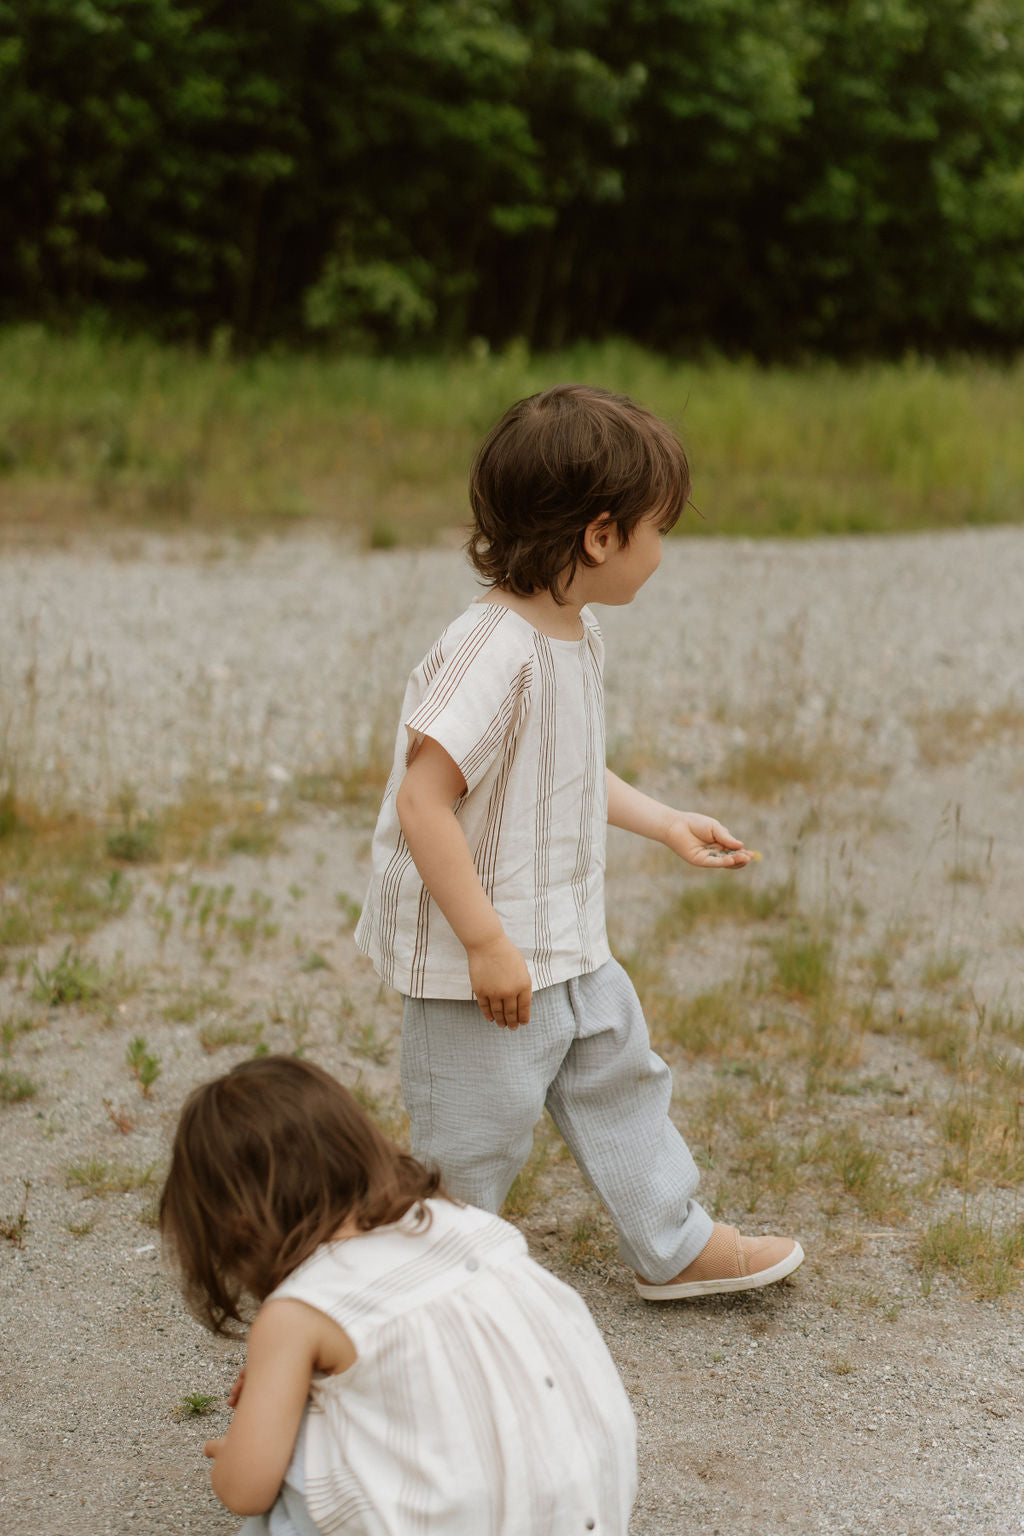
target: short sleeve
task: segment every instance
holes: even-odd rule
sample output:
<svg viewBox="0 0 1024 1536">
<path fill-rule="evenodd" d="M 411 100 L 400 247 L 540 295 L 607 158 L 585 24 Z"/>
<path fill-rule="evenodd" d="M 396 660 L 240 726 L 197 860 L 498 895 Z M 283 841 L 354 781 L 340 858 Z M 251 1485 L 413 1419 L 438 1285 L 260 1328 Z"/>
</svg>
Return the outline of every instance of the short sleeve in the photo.
<svg viewBox="0 0 1024 1536">
<path fill-rule="evenodd" d="M 402 718 L 409 736 L 409 758 L 425 735 L 438 742 L 457 764 L 470 791 L 483 779 L 522 719 L 529 700 L 533 671 L 533 649 L 528 632 L 505 608 L 481 605 L 480 616 L 470 611 L 470 621 L 452 624 L 413 678 L 414 688 Z"/>
</svg>

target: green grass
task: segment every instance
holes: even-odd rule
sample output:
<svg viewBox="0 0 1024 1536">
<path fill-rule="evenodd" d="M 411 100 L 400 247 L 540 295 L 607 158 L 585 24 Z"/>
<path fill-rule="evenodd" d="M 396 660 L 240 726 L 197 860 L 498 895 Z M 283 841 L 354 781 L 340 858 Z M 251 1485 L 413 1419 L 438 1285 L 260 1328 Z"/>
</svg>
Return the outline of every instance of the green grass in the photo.
<svg viewBox="0 0 1024 1536">
<path fill-rule="evenodd" d="M 97 961 L 82 954 L 68 945 L 51 967 L 42 970 L 38 965 L 33 967 L 34 984 L 32 996 L 35 1000 L 52 1007 L 80 1003 L 88 1005 L 102 999 L 109 988 L 110 980 Z"/>
<path fill-rule="evenodd" d="M 80 1189 L 85 1197 L 90 1198 L 116 1193 L 127 1193 L 153 1187 L 158 1180 L 155 1165 L 140 1168 L 129 1164 L 93 1155 L 81 1163 L 68 1166 L 65 1171 L 65 1184 L 68 1189 Z"/>
<path fill-rule="evenodd" d="M 172 1411 L 172 1417 L 180 1420 L 206 1416 L 218 1405 L 218 1398 L 213 1395 L 194 1392 L 184 1395 Z"/>
<path fill-rule="evenodd" d="M 228 1021 L 220 1023 L 214 1022 L 201 1027 L 198 1034 L 199 1042 L 205 1053 L 210 1054 L 229 1046 L 242 1045 L 253 1048 L 261 1043 L 263 1024 L 258 1022 L 235 1022 Z"/>
<path fill-rule="evenodd" d="M 129 1070 L 138 1083 L 143 1097 L 147 1098 L 151 1097 L 151 1089 L 163 1070 L 155 1054 L 149 1051 L 144 1037 L 138 1036 L 129 1041 L 125 1058 Z"/>
<path fill-rule="evenodd" d="M 35 1097 L 38 1091 L 36 1083 L 24 1073 L 0 1068 L 0 1103 L 5 1104 L 19 1103 Z"/>
<path fill-rule="evenodd" d="M 1019 1287 L 1024 1279 L 1024 1223 L 1016 1222 L 1006 1229 L 998 1232 L 989 1224 L 968 1219 L 959 1214 L 937 1220 L 929 1225 L 921 1235 L 917 1246 L 916 1261 L 926 1281 L 939 1270 L 959 1275 L 981 1297 L 992 1298 L 1002 1296 Z"/>
<path fill-rule="evenodd" d="M 757 1018 L 752 1004 L 739 987 L 729 983 L 677 1001 L 665 1009 L 662 1021 L 663 1030 L 670 1040 L 694 1056 L 714 1056 L 741 1054 L 754 1048 L 757 1040 Z"/>
<path fill-rule="evenodd" d="M 17 948 L 37 944 L 56 931 L 81 937 L 126 910 L 132 899 L 132 885 L 119 868 L 112 867 L 101 829 L 77 813 L 46 812 L 7 789 L 0 797 L 0 947 Z M 0 760 L 0 783 L 5 776 L 5 764 Z"/>
<path fill-rule="evenodd" d="M 812 1000 L 826 996 L 834 984 L 834 964 L 832 940 L 826 935 L 818 935 L 798 930 L 775 940 L 770 947 L 775 968 L 777 985 L 782 992 L 795 999 Z"/>
<path fill-rule="evenodd" d="M 699 925 L 733 922 L 752 923 L 763 922 L 784 912 L 791 903 L 794 893 L 791 883 L 765 884 L 749 873 L 721 871 L 684 890 L 659 920 L 658 931 L 665 936 L 689 932 Z"/>
<path fill-rule="evenodd" d="M 23 1179 L 23 1194 L 21 1204 L 17 1212 L 9 1216 L 0 1216 L 0 1236 L 13 1244 L 16 1249 L 24 1248 L 25 1234 L 28 1226 L 28 1206 L 31 1187 L 31 1181 Z"/>
<path fill-rule="evenodd" d="M 824 362 L 797 370 L 757 368 L 745 362 L 672 362 L 617 341 L 532 358 L 519 346 L 503 355 L 398 361 L 354 356 L 269 355 L 241 361 L 159 346 L 148 340 L 50 336 L 38 327 L 22 326 L 0 333 L 0 460 L 7 480 L 4 517 L 9 524 L 69 526 L 82 520 L 253 528 L 313 519 L 356 531 L 368 548 L 423 542 L 464 521 L 466 469 L 481 436 L 511 400 L 559 381 L 578 378 L 629 392 L 679 427 L 693 456 L 697 506 L 684 520 L 686 532 L 760 535 L 890 530 L 1021 520 L 1024 442 L 1018 429 L 1024 362 L 1003 368 L 985 362 L 873 364 L 846 370 Z"/>
<path fill-rule="evenodd" d="M 814 1160 L 829 1169 L 847 1193 L 851 1195 L 868 1215 L 881 1220 L 903 1219 L 906 1214 L 907 1195 L 892 1171 L 884 1152 L 877 1146 L 866 1144 L 856 1126 L 845 1126 L 836 1134 L 822 1133 L 813 1151 Z"/>
</svg>

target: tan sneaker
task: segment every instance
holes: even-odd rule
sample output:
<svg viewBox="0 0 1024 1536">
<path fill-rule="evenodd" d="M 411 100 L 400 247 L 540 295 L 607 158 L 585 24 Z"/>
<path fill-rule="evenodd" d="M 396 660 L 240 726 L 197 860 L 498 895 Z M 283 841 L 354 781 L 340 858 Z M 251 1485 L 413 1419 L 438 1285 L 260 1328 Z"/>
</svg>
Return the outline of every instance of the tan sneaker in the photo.
<svg viewBox="0 0 1024 1536">
<path fill-rule="evenodd" d="M 667 1300 L 743 1291 L 771 1284 L 793 1273 L 803 1261 L 804 1253 L 799 1243 L 794 1240 L 772 1236 L 746 1237 L 730 1226 L 716 1222 L 708 1242 L 697 1258 L 672 1280 L 662 1284 L 655 1284 L 636 1276 L 636 1289 L 647 1300 Z"/>
</svg>

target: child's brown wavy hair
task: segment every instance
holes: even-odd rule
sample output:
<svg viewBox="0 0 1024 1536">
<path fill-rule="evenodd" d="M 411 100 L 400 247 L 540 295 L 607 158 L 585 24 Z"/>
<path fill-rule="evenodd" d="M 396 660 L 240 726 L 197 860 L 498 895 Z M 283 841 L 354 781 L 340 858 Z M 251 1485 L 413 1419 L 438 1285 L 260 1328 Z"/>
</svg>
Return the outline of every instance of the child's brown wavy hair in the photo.
<svg viewBox="0 0 1024 1536">
<path fill-rule="evenodd" d="M 159 1209 L 160 1231 L 177 1267 L 184 1296 L 194 1316 L 215 1333 L 233 1335 L 231 1324 L 249 1321 L 242 1311 L 247 1298 L 259 1303 L 349 1218 L 364 1232 L 398 1220 L 419 1203 L 442 1192 L 439 1174 L 423 1166 L 388 1139 L 339 1082 L 318 1066 L 291 1056 L 274 1055 L 243 1062 L 224 1076 L 197 1088 L 188 1098 L 181 1113 Z"/>
<path fill-rule="evenodd" d="M 578 383 L 553 387 L 515 403 L 485 438 L 470 474 L 470 500 L 475 523 L 466 546 L 472 564 L 488 582 L 523 597 L 547 589 L 560 602 L 579 565 L 591 563 L 582 546 L 587 525 L 607 511 L 623 547 L 641 519 L 657 514 L 660 531 L 668 533 L 689 501 L 691 482 L 686 453 L 671 428 L 626 396 Z"/>
</svg>

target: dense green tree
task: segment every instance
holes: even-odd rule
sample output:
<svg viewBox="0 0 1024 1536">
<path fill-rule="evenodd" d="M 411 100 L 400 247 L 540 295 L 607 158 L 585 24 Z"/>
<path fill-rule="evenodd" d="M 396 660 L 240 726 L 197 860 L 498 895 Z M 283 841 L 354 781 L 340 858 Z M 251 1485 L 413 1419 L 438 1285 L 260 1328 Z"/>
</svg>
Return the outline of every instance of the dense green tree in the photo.
<svg viewBox="0 0 1024 1536">
<path fill-rule="evenodd" d="M 926 348 L 1024 340 L 1024 7 L 1016 0 L 848 0 L 841 7 L 822 3 L 807 11 L 813 46 L 802 87 L 809 109 L 805 131 L 792 139 L 777 176 L 766 188 L 777 212 L 765 228 L 768 277 L 764 288 L 773 309 L 791 317 L 793 335 L 805 344 L 835 349 L 882 350 L 916 344 Z"/>
<path fill-rule="evenodd" d="M 0 316 L 71 320 L 96 312 L 188 337 L 226 328 L 241 342 L 321 336 L 349 344 L 457 343 L 474 334 L 546 345 L 617 329 L 664 348 L 704 343 L 774 355 L 811 348 L 851 353 L 917 347 L 1020 345 L 1024 326 L 1024 0 L 508 0 L 0 0 Z"/>
</svg>

